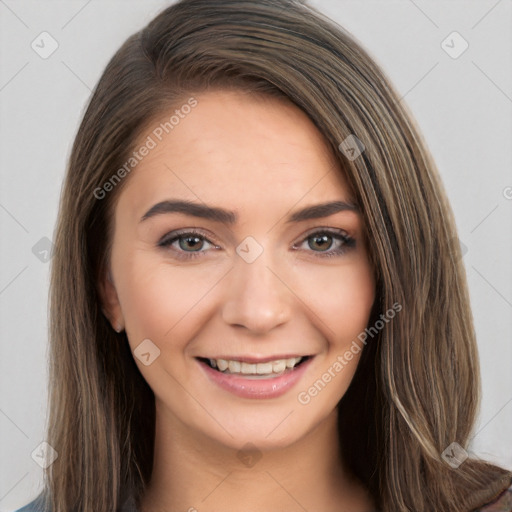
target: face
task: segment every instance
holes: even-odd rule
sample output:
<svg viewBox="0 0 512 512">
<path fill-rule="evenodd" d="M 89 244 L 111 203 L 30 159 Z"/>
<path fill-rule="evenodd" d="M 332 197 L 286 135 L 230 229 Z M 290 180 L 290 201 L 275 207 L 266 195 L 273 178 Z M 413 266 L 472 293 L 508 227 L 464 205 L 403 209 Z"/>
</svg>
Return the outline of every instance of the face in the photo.
<svg viewBox="0 0 512 512">
<path fill-rule="evenodd" d="M 255 98 L 239 92 L 217 91 L 196 96 L 197 105 L 165 136 L 154 130 L 174 113 L 164 113 L 141 139 L 141 147 L 150 135 L 156 144 L 130 173 L 116 204 L 109 279 L 102 281 L 101 292 L 110 319 L 124 326 L 135 361 L 155 395 L 157 414 L 174 431 L 238 448 L 250 440 L 259 448 L 291 445 L 336 415 L 336 406 L 353 377 L 361 352 L 351 349 L 368 322 L 376 288 L 364 238 L 364 225 L 347 184 L 325 141 L 306 115 L 292 104 L 268 98 Z"/>
</svg>

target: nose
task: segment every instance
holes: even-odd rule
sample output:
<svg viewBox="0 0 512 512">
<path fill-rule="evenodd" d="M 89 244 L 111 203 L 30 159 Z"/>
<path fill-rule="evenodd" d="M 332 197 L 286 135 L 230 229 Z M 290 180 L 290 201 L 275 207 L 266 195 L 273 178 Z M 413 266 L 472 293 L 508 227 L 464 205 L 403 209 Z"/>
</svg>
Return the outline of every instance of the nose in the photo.
<svg viewBox="0 0 512 512">
<path fill-rule="evenodd" d="M 226 286 L 226 294 L 222 309 L 222 318 L 228 324 L 235 327 L 242 327 L 254 334 L 265 334 L 274 328 L 287 322 L 291 315 L 291 303 L 293 295 L 285 283 L 286 282 L 273 267 L 272 262 L 265 250 L 254 262 L 248 263 L 240 257 L 236 256 L 233 270 L 229 274 Z"/>
</svg>

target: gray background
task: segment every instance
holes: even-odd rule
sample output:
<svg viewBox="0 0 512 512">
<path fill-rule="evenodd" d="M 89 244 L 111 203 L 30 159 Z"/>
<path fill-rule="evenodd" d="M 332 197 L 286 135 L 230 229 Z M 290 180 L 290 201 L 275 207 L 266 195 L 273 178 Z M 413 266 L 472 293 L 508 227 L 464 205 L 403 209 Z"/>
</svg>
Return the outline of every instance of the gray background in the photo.
<svg viewBox="0 0 512 512">
<path fill-rule="evenodd" d="M 512 318 L 512 200 L 511 151 L 512 117 L 511 0 L 447 1 L 438 0 L 354 1 L 317 0 L 310 2 L 354 34 L 381 65 L 413 113 L 438 166 L 455 214 L 467 271 L 482 367 L 483 397 L 481 412 L 469 450 L 475 456 L 489 459 L 512 469 L 512 349 L 510 341 Z M 112 55 L 126 37 L 143 26 L 170 2 L 158 1 L 40 1 L 0 0 L 1 58 L 0 81 L 0 153 L 2 181 L 0 200 L 1 257 L 0 274 L 1 351 L 0 364 L 1 395 L 0 400 L 0 511 L 13 510 L 36 495 L 42 483 L 42 469 L 30 455 L 44 439 L 46 404 L 47 296 L 50 253 L 44 253 L 52 237 L 62 179 L 76 129 L 91 90 Z M 450 57 L 440 44 L 455 30 L 469 43 L 468 49 L 457 58 Z M 30 45 L 45 30 L 59 43 L 56 51 L 44 60 Z M 461 48 L 460 41 L 447 39 L 454 52 Z"/>
</svg>

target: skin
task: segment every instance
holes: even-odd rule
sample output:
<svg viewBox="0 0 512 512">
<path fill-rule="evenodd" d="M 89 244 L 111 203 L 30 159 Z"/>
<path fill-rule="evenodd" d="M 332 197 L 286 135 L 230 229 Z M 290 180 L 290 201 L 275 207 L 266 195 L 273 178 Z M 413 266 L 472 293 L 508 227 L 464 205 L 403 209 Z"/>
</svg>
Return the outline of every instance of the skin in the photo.
<svg viewBox="0 0 512 512">
<path fill-rule="evenodd" d="M 375 295 L 375 282 L 365 243 L 362 216 L 356 211 L 341 211 L 326 217 L 286 223 L 287 216 L 304 207 L 331 201 L 353 201 L 352 193 L 328 145 L 306 115 L 290 102 L 232 91 L 212 91 L 196 96 L 198 104 L 131 172 L 115 206 L 114 227 L 109 277 L 106 273 L 99 286 L 104 308 L 112 324 L 125 328 L 132 352 L 147 338 L 161 351 L 148 367 L 134 356 L 141 373 L 154 392 L 156 405 L 156 436 L 153 475 L 141 506 L 142 511 L 270 511 L 291 512 L 307 510 L 370 512 L 374 505 L 360 484 L 350 476 L 338 454 L 337 404 L 350 384 L 361 354 L 356 354 L 308 404 L 299 403 L 297 396 L 323 375 L 366 327 Z M 279 354 L 314 355 L 301 380 L 282 396 L 264 399 L 244 398 L 233 395 L 208 379 L 196 358 L 231 354 L 264 357 Z M 141 217 L 156 203 L 171 198 L 225 208 L 238 214 L 238 222 L 230 224 L 179 213 L 162 213 L 141 221 Z M 168 233 L 186 228 L 197 228 L 207 240 L 189 246 L 176 240 L 169 248 L 157 244 Z M 261 255 L 250 264 L 237 254 L 236 247 L 249 235 L 264 249 Z M 339 230 L 356 240 L 352 248 L 335 236 L 316 244 L 319 227 Z M 249 442 L 257 454 L 251 463 L 243 462 L 240 450 Z M 345 247 L 345 252 L 325 258 L 322 253 Z M 196 249 L 196 258 L 182 259 Z M 155 126 L 171 115 L 165 112 Z"/>
</svg>

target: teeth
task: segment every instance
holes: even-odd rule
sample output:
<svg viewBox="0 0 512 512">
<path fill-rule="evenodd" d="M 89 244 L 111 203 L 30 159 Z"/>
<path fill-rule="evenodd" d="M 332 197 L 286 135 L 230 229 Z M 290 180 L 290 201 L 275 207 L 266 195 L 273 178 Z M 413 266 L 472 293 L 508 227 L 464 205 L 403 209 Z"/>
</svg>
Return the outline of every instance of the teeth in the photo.
<svg viewBox="0 0 512 512">
<path fill-rule="evenodd" d="M 257 373 L 256 370 L 257 365 L 256 364 L 252 364 L 243 362 L 241 364 L 240 373 L 247 374 L 253 374 Z"/>
<path fill-rule="evenodd" d="M 287 368 L 292 368 L 299 362 L 301 358 L 290 358 L 286 360 L 286 364 Z"/>
<path fill-rule="evenodd" d="M 267 362 L 265 363 L 258 363 L 256 366 L 256 373 L 259 374 L 268 374 L 273 372 L 273 366 L 272 362 Z"/>
<path fill-rule="evenodd" d="M 241 363 L 237 361 L 229 361 L 228 366 L 230 372 L 233 373 L 240 373 L 241 365 Z"/>
<path fill-rule="evenodd" d="M 297 365 L 304 357 L 296 357 L 293 358 L 270 361 L 263 363 L 247 363 L 234 360 L 214 359 L 209 359 L 210 365 L 222 372 L 231 373 L 238 373 L 246 375 L 261 375 L 278 374 L 284 372 L 287 368 L 290 369 Z"/>
<path fill-rule="evenodd" d="M 278 360 L 272 364 L 273 371 L 276 373 L 280 373 L 284 371 L 285 370 L 287 366 L 286 364 L 286 360 Z"/>
<path fill-rule="evenodd" d="M 216 359 L 217 366 L 220 371 L 225 371 L 228 367 L 228 361 L 222 359 L 218 359 L 217 361 Z"/>
</svg>

